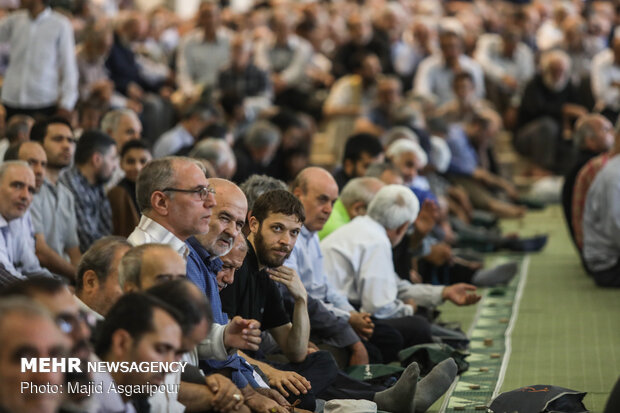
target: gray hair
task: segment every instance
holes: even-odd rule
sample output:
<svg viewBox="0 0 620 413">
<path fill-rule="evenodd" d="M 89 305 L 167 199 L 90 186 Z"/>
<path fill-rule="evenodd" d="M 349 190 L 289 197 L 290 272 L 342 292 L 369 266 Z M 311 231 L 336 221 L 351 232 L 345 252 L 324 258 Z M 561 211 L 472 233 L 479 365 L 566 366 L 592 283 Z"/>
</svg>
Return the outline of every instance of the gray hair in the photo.
<svg viewBox="0 0 620 413">
<path fill-rule="evenodd" d="M 417 217 L 420 207 L 419 201 L 410 189 L 402 185 L 387 185 L 378 192 L 368 206 L 368 215 L 380 224 L 386 229 L 395 229 L 406 223 L 412 223 Z"/>
<path fill-rule="evenodd" d="M 557 60 L 561 60 L 569 71 L 572 63 L 571 57 L 567 53 L 562 50 L 557 49 L 553 49 L 543 54 L 540 59 L 540 67 L 542 72 L 546 72 L 552 62 Z"/>
<path fill-rule="evenodd" d="M 246 196 L 248 204 L 248 212 L 252 210 L 255 202 L 262 194 L 270 191 L 279 189 L 288 190 L 287 186 L 283 181 L 264 175 L 260 175 L 254 174 L 241 184 L 240 188 Z"/>
<path fill-rule="evenodd" d="M 27 134 L 31 126 L 34 121 L 32 117 L 25 115 L 14 115 L 9 119 L 5 135 L 5 136 L 10 143 L 12 143 L 17 139 L 20 134 Z"/>
<path fill-rule="evenodd" d="M 377 193 L 372 185 L 374 183 L 376 187 L 381 185 L 382 183 L 379 179 L 372 177 L 359 177 L 351 180 L 345 185 L 340 195 L 340 200 L 347 209 L 357 202 L 363 202 L 367 207 Z"/>
<path fill-rule="evenodd" d="M 204 159 L 208 161 L 217 169 L 223 166 L 227 162 L 232 159 L 232 160 L 236 161 L 235 155 L 229 145 L 224 140 L 215 138 L 209 138 L 200 141 L 192 150 L 188 155 L 193 158 Z"/>
<path fill-rule="evenodd" d="M 159 191 L 167 187 L 173 187 L 176 183 L 175 171 L 173 167 L 173 162 L 191 162 L 198 166 L 206 175 L 206 171 L 204 165 L 195 159 L 183 157 L 170 156 L 153 160 L 146 164 L 139 174 L 136 185 L 136 198 L 138 206 L 141 212 L 147 211 L 151 209 L 151 196 L 155 191 Z"/>
<path fill-rule="evenodd" d="M 117 129 L 121 119 L 125 116 L 132 116 L 138 119 L 137 114 L 133 110 L 126 108 L 120 108 L 122 109 L 117 109 L 107 112 L 103 117 L 101 121 L 101 130 L 106 133 L 113 134 Z"/>
<path fill-rule="evenodd" d="M 110 266 L 114 256 L 119 248 L 124 247 L 132 248 L 130 243 L 124 238 L 119 236 L 106 236 L 96 241 L 82 256 L 77 268 L 76 289 L 78 293 L 83 289 L 84 274 L 90 270 L 94 271 L 100 283 L 104 283 L 112 269 Z"/>
<path fill-rule="evenodd" d="M 256 121 L 247 132 L 244 138 L 244 142 L 248 147 L 258 149 L 277 145 L 280 140 L 280 133 L 277 127 L 266 121 Z"/>
<path fill-rule="evenodd" d="M 418 143 L 414 141 L 407 139 L 403 138 L 395 141 L 389 146 L 386 152 L 386 156 L 392 159 L 403 154 L 408 153 L 413 153 L 417 159 L 418 163 L 417 167 L 421 169 L 425 167 L 428 162 L 428 157 L 426 153 Z"/>
<path fill-rule="evenodd" d="M 0 302 L 0 330 L 5 321 L 10 315 L 15 314 L 23 315 L 27 317 L 38 318 L 42 318 L 55 325 L 55 324 L 49 311 L 45 307 L 29 298 L 22 296 L 12 296 L 3 298 Z"/>
<path fill-rule="evenodd" d="M 596 135 L 596 130 L 594 125 L 594 121 L 600 118 L 601 115 L 593 114 L 587 114 L 578 119 L 577 123 L 576 128 L 573 135 L 573 142 L 575 147 L 580 149 L 584 147 L 587 139 L 591 138 Z"/>
<path fill-rule="evenodd" d="M 122 258 L 119 265 L 119 283 L 123 289 L 128 282 L 139 287 L 141 286 L 141 281 L 140 277 L 143 257 L 146 252 L 151 249 L 162 248 L 167 248 L 175 251 L 169 244 L 150 243 L 132 247 Z"/>
<path fill-rule="evenodd" d="M 25 161 L 19 160 L 9 160 L 11 161 L 6 161 L 1 164 L 0 167 L 0 180 L 2 180 L 4 175 L 9 168 L 13 166 L 22 166 L 28 168 L 30 168 L 29 164 Z"/>
</svg>

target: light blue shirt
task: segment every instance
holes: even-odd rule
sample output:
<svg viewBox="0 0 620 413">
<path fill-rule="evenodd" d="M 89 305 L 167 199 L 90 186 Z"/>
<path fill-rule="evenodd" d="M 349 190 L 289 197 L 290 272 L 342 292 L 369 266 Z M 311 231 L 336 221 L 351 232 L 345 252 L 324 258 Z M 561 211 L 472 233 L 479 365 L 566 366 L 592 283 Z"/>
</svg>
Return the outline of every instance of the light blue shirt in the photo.
<svg viewBox="0 0 620 413">
<path fill-rule="evenodd" d="M 14 219 L 9 222 L 0 214 L 0 262 L 8 272 L 19 278 L 23 278 L 30 273 L 49 273 L 42 268 L 35 253 L 34 235 L 29 210 L 20 218 Z"/>
<path fill-rule="evenodd" d="M 345 295 L 331 285 L 324 270 L 323 261 L 323 256 L 320 249 L 318 233 L 314 232 L 310 232 L 305 226 L 303 226 L 294 248 L 290 256 L 287 260 L 284 265 L 295 270 L 301 279 L 309 295 L 314 298 L 321 301 L 336 317 L 348 320 L 350 316 L 350 311 L 356 311 L 350 303 Z"/>
<path fill-rule="evenodd" d="M 183 148 L 187 146 L 193 145 L 195 140 L 195 139 L 180 123 L 172 129 L 166 132 L 158 139 L 153 148 L 153 157 L 158 158 L 173 155 Z"/>
<path fill-rule="evenodd" d="M 447 143 L 452 155 L 448 170 L 449 173 L 468 176 L 472 176 L 478 165 L 478 154 L 471 144 L 463 129 L 458 125 L 454 125 L 450 127 L 447 139 Z"/>
</svg>

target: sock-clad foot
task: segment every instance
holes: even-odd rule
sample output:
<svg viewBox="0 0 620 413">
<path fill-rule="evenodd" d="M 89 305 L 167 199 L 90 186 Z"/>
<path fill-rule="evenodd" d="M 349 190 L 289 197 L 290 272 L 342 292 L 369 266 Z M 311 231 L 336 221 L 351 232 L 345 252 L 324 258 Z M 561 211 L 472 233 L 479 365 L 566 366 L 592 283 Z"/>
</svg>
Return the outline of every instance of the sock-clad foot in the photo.
<svg viewBox="0 0 620 413">
<path fill-rule="evenodd" d="M 396 384 L 388 389 L 375 394 L 374 401 L 377 405 L 378 409 L 394 413 L 413 413 L 416 411 L 414 403 L 414 394 L 416 394 L 416 387 L 418 382 L 419 370 L 417 363 L 413 362 L 404 371 Z"/>
<path fill-rule="evenodd" d="M 439 399 L 450 387 L 458 371 L 457 365 L 453 359 L 450 358 L 443 361 L 433 368 L 430 373 L 421 380 L 418 384 L 414 399 L 416 413 L 422 413 L 429 409 L 435 401 Z"/>
</svg>

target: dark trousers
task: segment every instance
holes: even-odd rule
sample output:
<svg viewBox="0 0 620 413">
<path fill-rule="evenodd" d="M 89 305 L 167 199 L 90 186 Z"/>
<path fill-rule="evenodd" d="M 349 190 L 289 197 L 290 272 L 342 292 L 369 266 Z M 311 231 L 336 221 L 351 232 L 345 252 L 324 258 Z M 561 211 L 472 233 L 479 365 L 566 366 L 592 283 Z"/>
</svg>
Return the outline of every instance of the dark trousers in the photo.
<svg viewBox="0 0 620 413">
<path fill-rule="evenodd" d="M 426 318 L 416 315 L 397 318 L 380 320 L 379 323 L 389 326 L 397 330 L 401 335 L 403 339 L 403 347 L 405 348 L 420 344 L 430 343 L 433 342 L 431 334 L 431 329 L 429 321 Z"/>
<path fill-rule="evenodd" d="M 52 116 L 56 113 L 57 109 L 56 105 L 46 107 L 38 108 L 22 108 L 14 107 L 4 104 L 6 111 L 6 120 L 9 120 L 13 116 L 18 114 L 30 116 L 37 120 L 48 117 Z"/>
<path fill-rule="evenodd" d="M 594 278 L 596 284 L 601 287 L 611 287 L 620 288 L 620 257 L 615 265 L 608 269 L 600 271 L 593 271 L 589 270 L 586 265 L 587 272 Z"/>
<path fill-rule="evenodd" d="M 398 329 L 381 320 L 373 319 L 375 326 L 372 336 L 368 341 L 363 341 L 369 355 L 370 362 L 379 364 L 392 362 L 398 360 L 398 352 L 405 348 L 403 336 Z"/>
</svg>

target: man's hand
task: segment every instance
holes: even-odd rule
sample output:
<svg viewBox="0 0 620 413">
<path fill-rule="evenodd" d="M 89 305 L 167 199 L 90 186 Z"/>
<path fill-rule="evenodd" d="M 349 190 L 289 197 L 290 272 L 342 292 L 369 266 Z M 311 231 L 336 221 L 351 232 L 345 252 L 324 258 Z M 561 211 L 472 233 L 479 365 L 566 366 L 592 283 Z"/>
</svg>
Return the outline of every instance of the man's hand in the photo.
<svg viewBox="0 0 620 413">
<path fill-rule="evenodd" d="M 444 243 L 437 243 L 431 247 L 431 251 L 428 255 L 424 257 L 427 261 L 436 266 L 441 266 L 449 262 L 452 258 L 452 252 L 451 248 L 448 244 Z"/>
<path fill-rule="evenodd" d="M 300 278 L 294 269 L 283 266 L 276 268 L 268 268 L 267 271 L 271 279 L 282 284 L 287 288 L 291 295 L 296 300 L 302 300 L 307 301 L 307 292 Z"/>
<path fill-rule="evenodd" d="M 264 413 L 287 413 L 290 411 L 284 406 L 290 406 L 289 403 L 282 405 L 272 399 L 257 392 L 248 385 L 243 390 L 243 394 L 245 398 L 245 403 L 253 412 Z"/>
<path fill-rule="evenodd" d="M 301 393 L 306 394 L 311 388 L 311 384 L 307 379 L 295 372 L 274 369 L 265 374 L 268 376 L 269 383 L 268 384 L 276 389 L 285 397 L 289 396 L 287 389 L 291 391 L 294 395 L 299 396 Z"/>
<path fill-rule="evenodd" d="M 476 287 L 470 284 L 462 283 L 458 283 L 453 285 L 445 287 L 442 292 L 442 297 L 444 300 L 448 300 L 459 306 L 471 305 L 477 303 L 482 297 L 474 293 L 477 289 Z"/>
<path fill-rule="evenodd" d="M 205 381 L 207 386 L 215 396 L 212 402 L 214 410 L 225 412 L 239 409 L 244 403 L 244 398 L 241 391 L 237 387 L 231 380 L 220 374 L 213 374 L 206 377 Z"/>
<path fill-rule="evenodd" d="M 349 365 L 353 366 L 354 365 L 364 365 L 369 364 L 369 356 L 365 346 L 360 340 L 350 346 L 351 354 L 349 361 Z"/>
<path fill-rule="evenodd" d="M 224 343 L 227 348 L 230 348 L 257 351 L 262 340 L 261 338 L 260 323 L 255 320 L 246 320 L 239 316 L 235 316 L 226 326 L 224 333 Z"/>
<path fill-rule="evenodd" d="M 280 405 L 280 406 L 284 406 L 286 407 L 290 406 L 290 404 L 284 397 L 281 393 L 273 389 L 269 388 L 256 388 L 255 391 L 261 395 L 266 397 L 274 401 Z"/>
<path fill-rule="evenodd" d="M 359 336 L 366 340 L 370 339 L 373 333 L 374 329 L 374 324 L 369 313 L 364 313 L 352 311 L 350 313 L 349 323 L 353 328 Z"/>
<path fill-rule="evenodd" d="M 417 304 L 413 298 L 407 298 L 403 299 L 403 301 L 404 303 L 413 307 L 414 313 L 417 312 L 418 309 Z"/>
<path fill-rule="evenodd" d="M 426 235 L 433 229 L 436 223 L 439 218 L 439 209 L 437 205 L 434 201 L 430 200 L 425 200 L 416 219 L 413 224 L 416 232 L 421 234 Z"/>
</svg>

